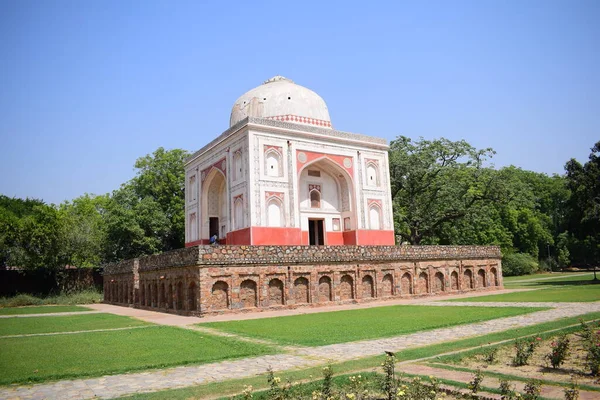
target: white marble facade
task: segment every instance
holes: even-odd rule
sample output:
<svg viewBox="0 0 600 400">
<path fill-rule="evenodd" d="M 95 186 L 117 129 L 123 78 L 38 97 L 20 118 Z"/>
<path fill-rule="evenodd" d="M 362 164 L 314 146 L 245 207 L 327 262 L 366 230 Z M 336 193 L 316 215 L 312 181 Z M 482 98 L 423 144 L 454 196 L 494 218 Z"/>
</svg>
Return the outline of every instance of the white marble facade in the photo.
<svg viewBox="0 0 600 400">
<path fill-rule="evenodd" d="M 221 243 L 232 244 L 272 245 L 327 244 L 331 245 L 358 244 L 365 245 L 394 244 L 387 142 L 383 139 L 333 130 L 326 103 L 317 94 L 285 78 L 277 76 L 244 94 L 235 102 L 231 115 L 230 128 L 189 158 L 186 165 L 186 246 L 207 242 L 212 235 L 217 235 Z"/>
</svg>

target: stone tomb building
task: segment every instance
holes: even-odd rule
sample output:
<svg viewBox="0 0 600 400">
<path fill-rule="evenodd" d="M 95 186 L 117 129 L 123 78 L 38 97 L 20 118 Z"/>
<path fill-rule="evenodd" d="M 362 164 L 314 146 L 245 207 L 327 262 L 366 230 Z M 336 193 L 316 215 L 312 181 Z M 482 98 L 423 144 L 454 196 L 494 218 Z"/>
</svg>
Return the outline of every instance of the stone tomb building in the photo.
<svg viewBox="0 0 600 400">
<path fill-rule="evenodd" d="M 502 288 L 501 255 L 498 246 L 395 246 L 387 142 L 383 139 L 334 130 L 324 100 L 314 92 L 279 75 L 241 96 L 232 107 L 229 129 L 191 156 L 186 162 L 185 215 L 186 248 L 104 266 L 104 302 L 188 315 L 196 315 L 346 303 Z M 208 246 L 210 237 L 217 237 L 220 245 Z"/>
<path fill-rule="evenodd" d="M 209 239 L 216 234 L 221 244 L 250 245 L 394 245 L 394 235 L 388 161 L 388 146 L 386 140 L 362 135 L 333 130 L 326 103 L 318 94 L 283 77 L 277 75 L 241 96 L 233 105 L 229 129 L 191 156 L 186 163 L 186 246 L 209 243 Z"/>
<path fill-rule="evenodd" d="M 455 294 L 472 291 L 502 289 L 501 260 L 500 248 L 493 246 L 230 246 L 215 246 L 201 245 L 105 266 L 104 294 L 105 302 L 186 315 L 203 315 L 349 303 L 440 294 Z"/>
</svg>

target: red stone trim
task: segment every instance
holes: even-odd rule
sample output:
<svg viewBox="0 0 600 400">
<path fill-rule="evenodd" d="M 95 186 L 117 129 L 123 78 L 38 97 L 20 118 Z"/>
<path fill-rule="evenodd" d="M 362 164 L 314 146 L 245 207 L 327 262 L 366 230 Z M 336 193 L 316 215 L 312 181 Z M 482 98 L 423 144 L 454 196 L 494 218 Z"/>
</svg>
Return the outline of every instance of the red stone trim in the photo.
<svg viewBox="0 0 600 400">
<path fill-rule="evenodd" d="M 226 160 L 227 159 L 223 158 L 222 159 L 218 161 L 209 167 L 201 171 L 201 182 L 205 182 L 204 181 L 212 169 L 215 168 L 222 172 L 226 177 L 227 175 L 227 171 Z"/>
<path fill-rule="evenodd" d="M 354 176 L 354 160 L 352 160 L 352 157 L 341 155 L 337 155 L 310 151 L 298 149 L 297 154 L 303 152 L 306 156 L 306 161 L 302 162 L 296 157 L 296 165 L 298 174 L 300 174 L 301 170 L 307 166 L 309 166 L 320 159 L 327 159 L 340 167 L 344 170 L 349 174 L 350 180 L 352 180 Z M 349 167 L 344 166 L 344 160 L 349 158 L 352 162 L 352 165 Z"/>
<path fill-rule="evenodd" d="M 379 199 L 367 199 L 367 204 L 369 209 L 372 205 L 374 205 L 378 206 L 381 210 L 383 210 L 382 203 L 383 202 Z"/>
<path fill-rule="evenodd" d="M 284 198 L 284 192 L 278 192 L 266 191 L 265 194 L 265 200 L 268 200 L 273 197 L 278 199 L 283 202 Z"/>
</svg>

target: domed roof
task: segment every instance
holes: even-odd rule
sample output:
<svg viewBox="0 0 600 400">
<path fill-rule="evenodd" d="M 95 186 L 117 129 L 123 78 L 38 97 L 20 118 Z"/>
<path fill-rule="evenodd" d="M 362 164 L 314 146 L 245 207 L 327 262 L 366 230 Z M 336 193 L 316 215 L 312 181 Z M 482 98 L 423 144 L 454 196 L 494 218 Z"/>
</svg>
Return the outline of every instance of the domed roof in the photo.
<svg viewBox="0 0 600 400">
<path fill-rule="evenodd" d="M 302 86 L 296 84 L 291 80 L 281 76 L 275 76 L 257 87 L 247 92 L 237 99 L 232 109 L 230 120 L 230 127 L 249 116 L 264 118 L 301 124 L 331 128 L 331 123 L 326 103 L 318 94 Z"/>
</svg>

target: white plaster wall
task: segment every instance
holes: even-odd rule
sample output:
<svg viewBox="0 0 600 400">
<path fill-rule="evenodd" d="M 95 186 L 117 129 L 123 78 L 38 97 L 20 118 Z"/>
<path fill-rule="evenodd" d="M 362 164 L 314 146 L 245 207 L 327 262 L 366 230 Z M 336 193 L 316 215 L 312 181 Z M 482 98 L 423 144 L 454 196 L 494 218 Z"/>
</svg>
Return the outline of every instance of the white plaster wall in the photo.
<svg viewBox="0 0 600 400">
<path fill-rule="evenodd" d="M 328 173 L 314 166 L 310 168 L 310 166 L 302 171 L 300 178 L 299 191 L 300 209 L 303 211 L 320 212 L 341 212 L 340 188 L 336 180 Z M 311 203 L 309 195 L 309 185 L 320 185 L 321 189 L 321 205 L 320 209 L 315 209 L 311 207 Z M 320 171 L 321 177 L 308 176 L 308 170 L 315 171 Z"/>
<path fill-rule="evenodd" d="M 246 193 L 248 185 L 247 179 L 248 175 L 248 151 L 247 130 L 242 130 L 226 138 L 204 153 L 199 155 L 185 165 L 186 177 L 186 222 L 186 242 L 201 239 L 208 239 L 209 227 L 207 204 L 203 204 L 202 195 L 207 182 L 202 181 L 201 172 L 225 157 L 226 162 L 227 174 L 224 186 L 225 196 L 217 210 L 212 210 L 213 214 L 217 213 L 220 219 L 219 223 L 220 227 L 225 225 L 223 236 L 231 230 L 229 215 L 233 215 L 233 209 L 231 192 Z M 242 175 L 234 181 L 232 176 L 233 162 L 233 155 L 235 150 L 240 150 L 242 154 Z M 192 175 L 196 175 L 197 193 L 196 200 L 193 200 L 192 189 L 189 184 L 189 179 Z M 192 225 L 189 218 L 195 211 L 197 218 L 197 230 L 195 234 L 192 233 Z"/>
<path fill-rule="evenodd" d="M 382 201 L 382 229 L 393 229 L 391 194 L 389 183 L 389 165 L 386 151 L 373 149 L 367 142 L 363 147 L 356 142 L 340 143 L 338 139 L 320 136 L 309 139 L 290 131 L 279 130 L 272 128 L 253 125 L 231 135 L 186 165 L 186 215 L 196 212 L 198 219 L 198 239 L 208 239 L 208 219 L 201 211 L 201 179 L 199 172 L 225 156 L 228 163 L 228 170 L 226 190 L 228 202 L 225 215 L 233 215 L 234 210 L 233 197 L 243 193 L 244 199 L 244 226 L 267 226 L 267 208 L 265 192 L 284 192 L 284 226 L 308 229 L 308 218 L 324 218 L 327 231 L 333 231 L 332 218 L 340 218 L 341 232 L 344 228 L 344 218 L 350 215 L 352 219 L 352 229 L 369 229 L 367 198 L 376 198 Z M 342 156 L 352 159 L 354 173 L 351 180 L 355 187 L 350 200 L 352 212 L 341 212 L 340 195 L 340 187 L 328 173 L 321 171 L 321 178 L 309 176 L 305 167 L 299 180 L 297 170 L 297 154 L 301 151 L 315 152 Z M 279 146 L 282 150 L 282 174 L 278 177 L 269 176 L 265 170 L 264 145 Z M 308 182 L 322 185 L 322 208 L 316 211 L 311 209 L 308 194 Z M 368 184 L 365 159 L 378 159 L 380 187 L 375 187 Z M 237 179 L 232 180 L 233 154 L 239 148 L 242 153 L 243 175 Z M 195 202 L 188 199 L 189 177 L 197 173 L 198 198 Z M 189 221 L 186 217 L 186 241 L 190 241 Z M 230 231 L 233 227 L 228 221 L 226 231 Z"/>
</svg>

